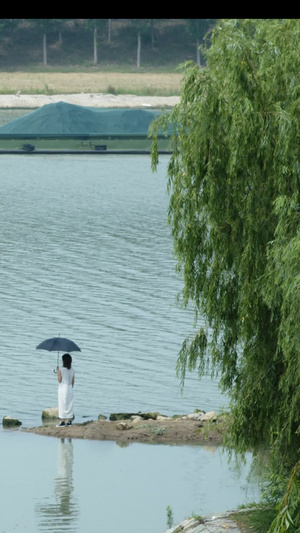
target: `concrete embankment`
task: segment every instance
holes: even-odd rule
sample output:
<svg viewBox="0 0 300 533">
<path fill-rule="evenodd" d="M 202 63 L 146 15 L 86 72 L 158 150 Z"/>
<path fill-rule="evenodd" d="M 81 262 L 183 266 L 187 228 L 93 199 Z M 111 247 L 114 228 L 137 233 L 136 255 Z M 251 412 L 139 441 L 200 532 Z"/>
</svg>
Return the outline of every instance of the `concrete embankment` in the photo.
<svg viewBox="0 0 300 533">
<path fill-rule="evenodd" d="M 195 517 L 189 518 L 171 528 L 166 530 L 164 533 L 219 533 L 223 532 L 230 533 L 241 533 L 241 531 L 238 527 L 235 521 L 229 518 L 233 511 L 229 511 L 225 513 L 217 515 L 212 515 L 204 517 Z M 234 511 L 235 513 L 239 511 Z"/>
<path fill-rule="evenodd" d="M 22 108 L 26 109 L 30 108 L 35 109 L 51 103 L 56 103 L 61 101 L 76 105 L 98 108 L 157 108 L 172 107 L 179 103 L 180 96 L 164 97 L 137 96 L 133 95 L 118 95 L 98 93 L 53 95 L 25 95 L 19 93 L 14 95 L 0 95 L 0 108 Z"/>
</svg>

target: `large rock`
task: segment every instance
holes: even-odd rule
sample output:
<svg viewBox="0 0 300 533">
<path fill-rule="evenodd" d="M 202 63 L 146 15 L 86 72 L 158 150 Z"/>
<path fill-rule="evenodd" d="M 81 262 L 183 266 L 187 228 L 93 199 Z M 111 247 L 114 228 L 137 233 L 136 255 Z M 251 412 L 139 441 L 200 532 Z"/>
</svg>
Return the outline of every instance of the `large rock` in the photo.
<svg viewBox="0 0 300 533">
<path fill-rule="evenodd" d="M 213 411 L 202 414 L 201 414 L 198 419 L 198 420 L 203 421 L 216 421 L 217 419 L 217 414 Z"/>
<path fill-rule="evenodd" d="M 131 419 L 133 425 L 137 425 L 139 423 L 143 420 L 141 416 L 133 416 Z"/>
<path fill-rule="evenodd" d="M 58 407 L 51 407 L 53 408 L 48 408 L 43 411 L 42 414 L 42 420 L 51 420 L 58 419 Z"/>
<path fill-rule="evenodd" d="M 192 420 L 200 421 L 202 422 L 211 421 L 215 421 L 217 420 L 217 416 L 215 412 L 213 411 L 205 413 L 201 411 L 198 411 L 187 415 L 187 419 Z"/>
<path fill-rule="evenodd" d="M 152 419 L 156 420 L 159 413 L 155 412 L 149 413 L 143 413 L 139 412 L 137 413 L 114 413 L 110 414 L 109 420 L 111 421 L 126 420 L 132 419 L 133 417 L 140 416 L 143 420 L 147 420 Z"/>
<path fill-rule="evenodd" d="M 22 422 L 19 420 L 9 416 L 4 416 L 2 421 L 3 427 L 17 427 L 22 425 Z"/>
<path fill-rule="evenodd" d="M 133 427 L 132 424 L 128 423 L 129 422 L 120 421 L 116 426 L 117 429 L 122 431 L 125 430 L 131 429 Z"/>
</svg>

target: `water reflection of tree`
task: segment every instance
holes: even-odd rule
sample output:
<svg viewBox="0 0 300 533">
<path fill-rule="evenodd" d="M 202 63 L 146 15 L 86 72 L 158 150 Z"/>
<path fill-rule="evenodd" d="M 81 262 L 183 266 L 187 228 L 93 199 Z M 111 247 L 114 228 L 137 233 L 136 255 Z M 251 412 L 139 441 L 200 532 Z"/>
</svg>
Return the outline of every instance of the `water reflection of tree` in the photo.
<svg viewBox="0 0 300 533">
<path fill-rule="evenodd" d="M 40 517 L 40 527 L 48 532 L 55 531 L 62 531 L 70 533 L 77 531 L 76 522 L 79 511 L 76 501 L 73 497 L 73 452 L 73 445 L 71 439 L 61 439 L 59 444 L 58 463 L 58 472 L 55 481 L 54 493 L 56 502 L 37 506 Z"/>
</svg>

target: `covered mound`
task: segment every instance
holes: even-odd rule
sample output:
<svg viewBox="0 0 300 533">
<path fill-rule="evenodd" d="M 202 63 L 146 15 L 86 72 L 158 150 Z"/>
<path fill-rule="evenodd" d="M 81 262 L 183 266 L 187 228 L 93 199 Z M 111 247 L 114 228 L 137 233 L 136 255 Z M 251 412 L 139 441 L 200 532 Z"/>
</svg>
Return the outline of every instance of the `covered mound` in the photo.
<svg viewBox="0 0 300 533">
<path fill-rule="evenodd" d="M 89 108 L 75 105 L 63 102 L 48 104 L 24 116 L 19 117 L 0 127 L 0 136 L 5 134 L 28 135 L 83 135 L 124 135 L 128 134 L 147 135 L 150 123 L 162 112 L 139 109 L 105 109 Z"/>
</svg>

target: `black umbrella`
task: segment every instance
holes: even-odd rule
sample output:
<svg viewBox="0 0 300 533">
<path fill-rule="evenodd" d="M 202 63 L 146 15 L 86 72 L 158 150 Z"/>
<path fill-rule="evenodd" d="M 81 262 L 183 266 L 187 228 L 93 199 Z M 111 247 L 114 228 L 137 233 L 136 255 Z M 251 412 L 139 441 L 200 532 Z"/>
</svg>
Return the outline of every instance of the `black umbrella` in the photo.
<svg viewBox="0 0 300 533">
<path fill-rule="evenodd" d="M 58 351 L 58 355 L 60 351 L 69 352 L 77 351 L 81 351 L 81 350 L 78 345 L 74 342 L 68 339 L 59 336 L 59 337 L 50 338 L 45 340 L 39 344 L 35 349 L 39 349 L 49 351 Z M 57 361 L 57 366 L 59 366 L 58 363 Z M 58 356 L 58 361 L 59 359 L 59 355 Z"/>
</svg>

